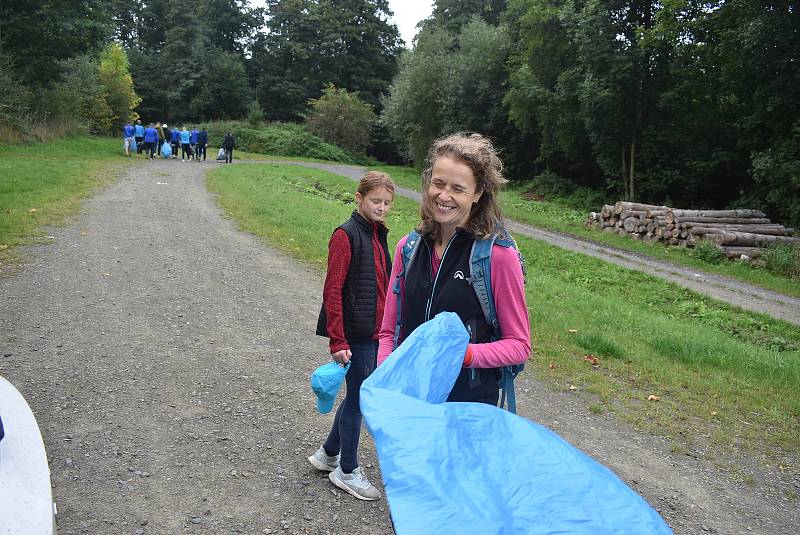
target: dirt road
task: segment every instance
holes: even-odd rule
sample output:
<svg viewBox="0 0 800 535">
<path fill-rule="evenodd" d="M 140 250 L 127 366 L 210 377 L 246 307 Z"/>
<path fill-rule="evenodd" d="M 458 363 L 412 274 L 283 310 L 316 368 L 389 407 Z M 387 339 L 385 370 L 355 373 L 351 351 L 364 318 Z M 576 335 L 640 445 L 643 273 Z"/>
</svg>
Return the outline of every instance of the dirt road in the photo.
<svg viewBox="0 0 800 535">
<path fill-rule="evenodd" d="M 19 388 L 37 415 L 49 454 L 61 535 L 211 533 L 390 534 L 386 501 L 359 502 L 333 488 L 305 459 L 321 442 L 333 416 L 316 414 L 307 376 L 328 358 L 325 341 L 312 335 L 320 302 L 322 276 L 238 230 L 224 217 L 203 185 L 203 173 L 215 163 L 142 162 L 86 204 L 83 213 L 69 226 L 52 230 L 53 244 L 26 248 L 30 261 L 18 274 L 0 279 L 0 373 Z M 548 426 L 616 472 L 663 514 L 676 533 L 789 533 L 800 524 L 797 502 L 786 497 L 800 492 L 800 481 L 760 465 L 757 459 L 745 463 L 730 452 L 671 454 L 668 441 L 637 433 L 608 415 L 590 415 L 580 397 L 543 388 L 529 373 L 517 381 L 520 415 Z M 363 439 L 362 464 L 377 483 L 380 477 L 370 439 Z M 738 463 L 736 481 L 710 461 Z"/>
</svg>

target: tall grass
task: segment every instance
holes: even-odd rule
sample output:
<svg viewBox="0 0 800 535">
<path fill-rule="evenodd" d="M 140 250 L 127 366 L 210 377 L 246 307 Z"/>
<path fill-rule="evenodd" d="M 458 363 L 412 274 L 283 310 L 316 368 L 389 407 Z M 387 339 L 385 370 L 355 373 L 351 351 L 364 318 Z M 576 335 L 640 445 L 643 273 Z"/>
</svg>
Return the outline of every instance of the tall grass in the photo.
<svg viewBox="0 0 800 535">
<path fill-rule="evenodd" d="M 638 427 L 686 442 L 702 442 L 708 428 L 713 427 L 715 440 L 774 456 L 777 447 L 796 455 L 800 452 L 800 328 L 731 307 L 638 272 L 630 271 L 520 236 L 518 242 L 528 262 L 527 298 L 531 319 L 535 354 L 528 373 L 570 393 L 572 384 L 594 410 L 615 411 Z M 323 270 L 330 232 L 351 213 L 354 183 L 322 171 L 288 166 L 259 165 L 217 169 L 209 176 L 209 187 L 220 194 L 220 203 L 244 228 Z M 390 244 L 395 242 L 417 222 L 417 202 L 398 197 L 388 220 Z M 596 368 L 582 358 L 591 353 L 601 360 Z M 649 395 L 659 396 L 660 402 L 647 402 Z"/>
</svg>

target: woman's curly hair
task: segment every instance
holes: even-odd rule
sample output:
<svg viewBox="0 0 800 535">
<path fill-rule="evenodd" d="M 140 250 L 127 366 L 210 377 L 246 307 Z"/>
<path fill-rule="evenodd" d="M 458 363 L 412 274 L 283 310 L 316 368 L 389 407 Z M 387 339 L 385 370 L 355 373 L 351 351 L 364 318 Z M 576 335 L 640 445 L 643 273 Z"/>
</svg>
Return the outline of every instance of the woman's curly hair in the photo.
<svg viewBox="0 0 800 535">
<path fill-rule="evenodd" d="M 466 133 L 458 132 L 435 141 L 429 150 L 422 175 L 422 200 L 420 208 L 421 221 L 417 229 L 421 234 L 435 239 L 439 237 L 440 227 L 435 221 L 432 204 L 427 195 L 431 180 L 432 168 L 439 157 L 449 157 L 465 164 L 471 169 L 476 180 L 476 191 L 483 192 L 478 202 L 473 205 L 465 228 L 477 238 L 482 238 L 496 232 L 504 236 L 501 213 L 497 198 L 501 186 L 507 182 L 503 175 L 503 164 L 489 139 L 477 133 Z"/>
</svg>

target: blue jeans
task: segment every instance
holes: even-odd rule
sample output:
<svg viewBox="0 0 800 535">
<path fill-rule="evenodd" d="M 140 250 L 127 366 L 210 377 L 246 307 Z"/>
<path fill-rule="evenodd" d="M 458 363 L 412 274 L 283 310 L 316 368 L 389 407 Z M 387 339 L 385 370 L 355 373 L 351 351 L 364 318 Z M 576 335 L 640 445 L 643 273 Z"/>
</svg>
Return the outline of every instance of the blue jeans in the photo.
<svg viewBox="0 0 800 535">
<path fill-rule="evenodd" d="M 345 377 L 346 385 L 346 396 L 338 408 L 335 417 L 332 428 L 323 446 L 328 455 L 335 455 L 341 452 L 340 465 L 343 472 L 349 473 L 358 467 L 357 452 L 362 420 L 360 409 L 360 389 L 363 382 L 375 369 L 377 356 L 378 342 L 373 340 L 356 340 L 348 341 L 352 354 L 350 367 Z"/>
</svg>

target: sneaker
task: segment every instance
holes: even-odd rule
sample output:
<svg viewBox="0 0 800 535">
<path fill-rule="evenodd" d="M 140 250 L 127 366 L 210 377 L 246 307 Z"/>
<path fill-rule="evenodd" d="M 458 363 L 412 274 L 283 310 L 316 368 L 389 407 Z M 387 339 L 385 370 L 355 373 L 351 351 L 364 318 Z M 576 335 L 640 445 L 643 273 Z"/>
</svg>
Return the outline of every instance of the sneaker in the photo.
<svg viewBox="0 0 800 535">
<path fill-rule="evenodd" d="M 309 462 L 316 468 L 319 470 L 331 472 L 339 467 L 339 455 L 335 456 L 328 456 L 323 447 L 321 446 L 312 455 L 308 457 Z"/>
<path fill-rule="evenodd" d="M 355 497 L 362 500 L 371 501 L 379 499 L 381 494 L 368 480 L 360 467 L 356 468 L 351 474 L 345 474 L 338 465 L 336 469 L 329 474 L 329 479 L 334 485 Z"/>
</svg>

